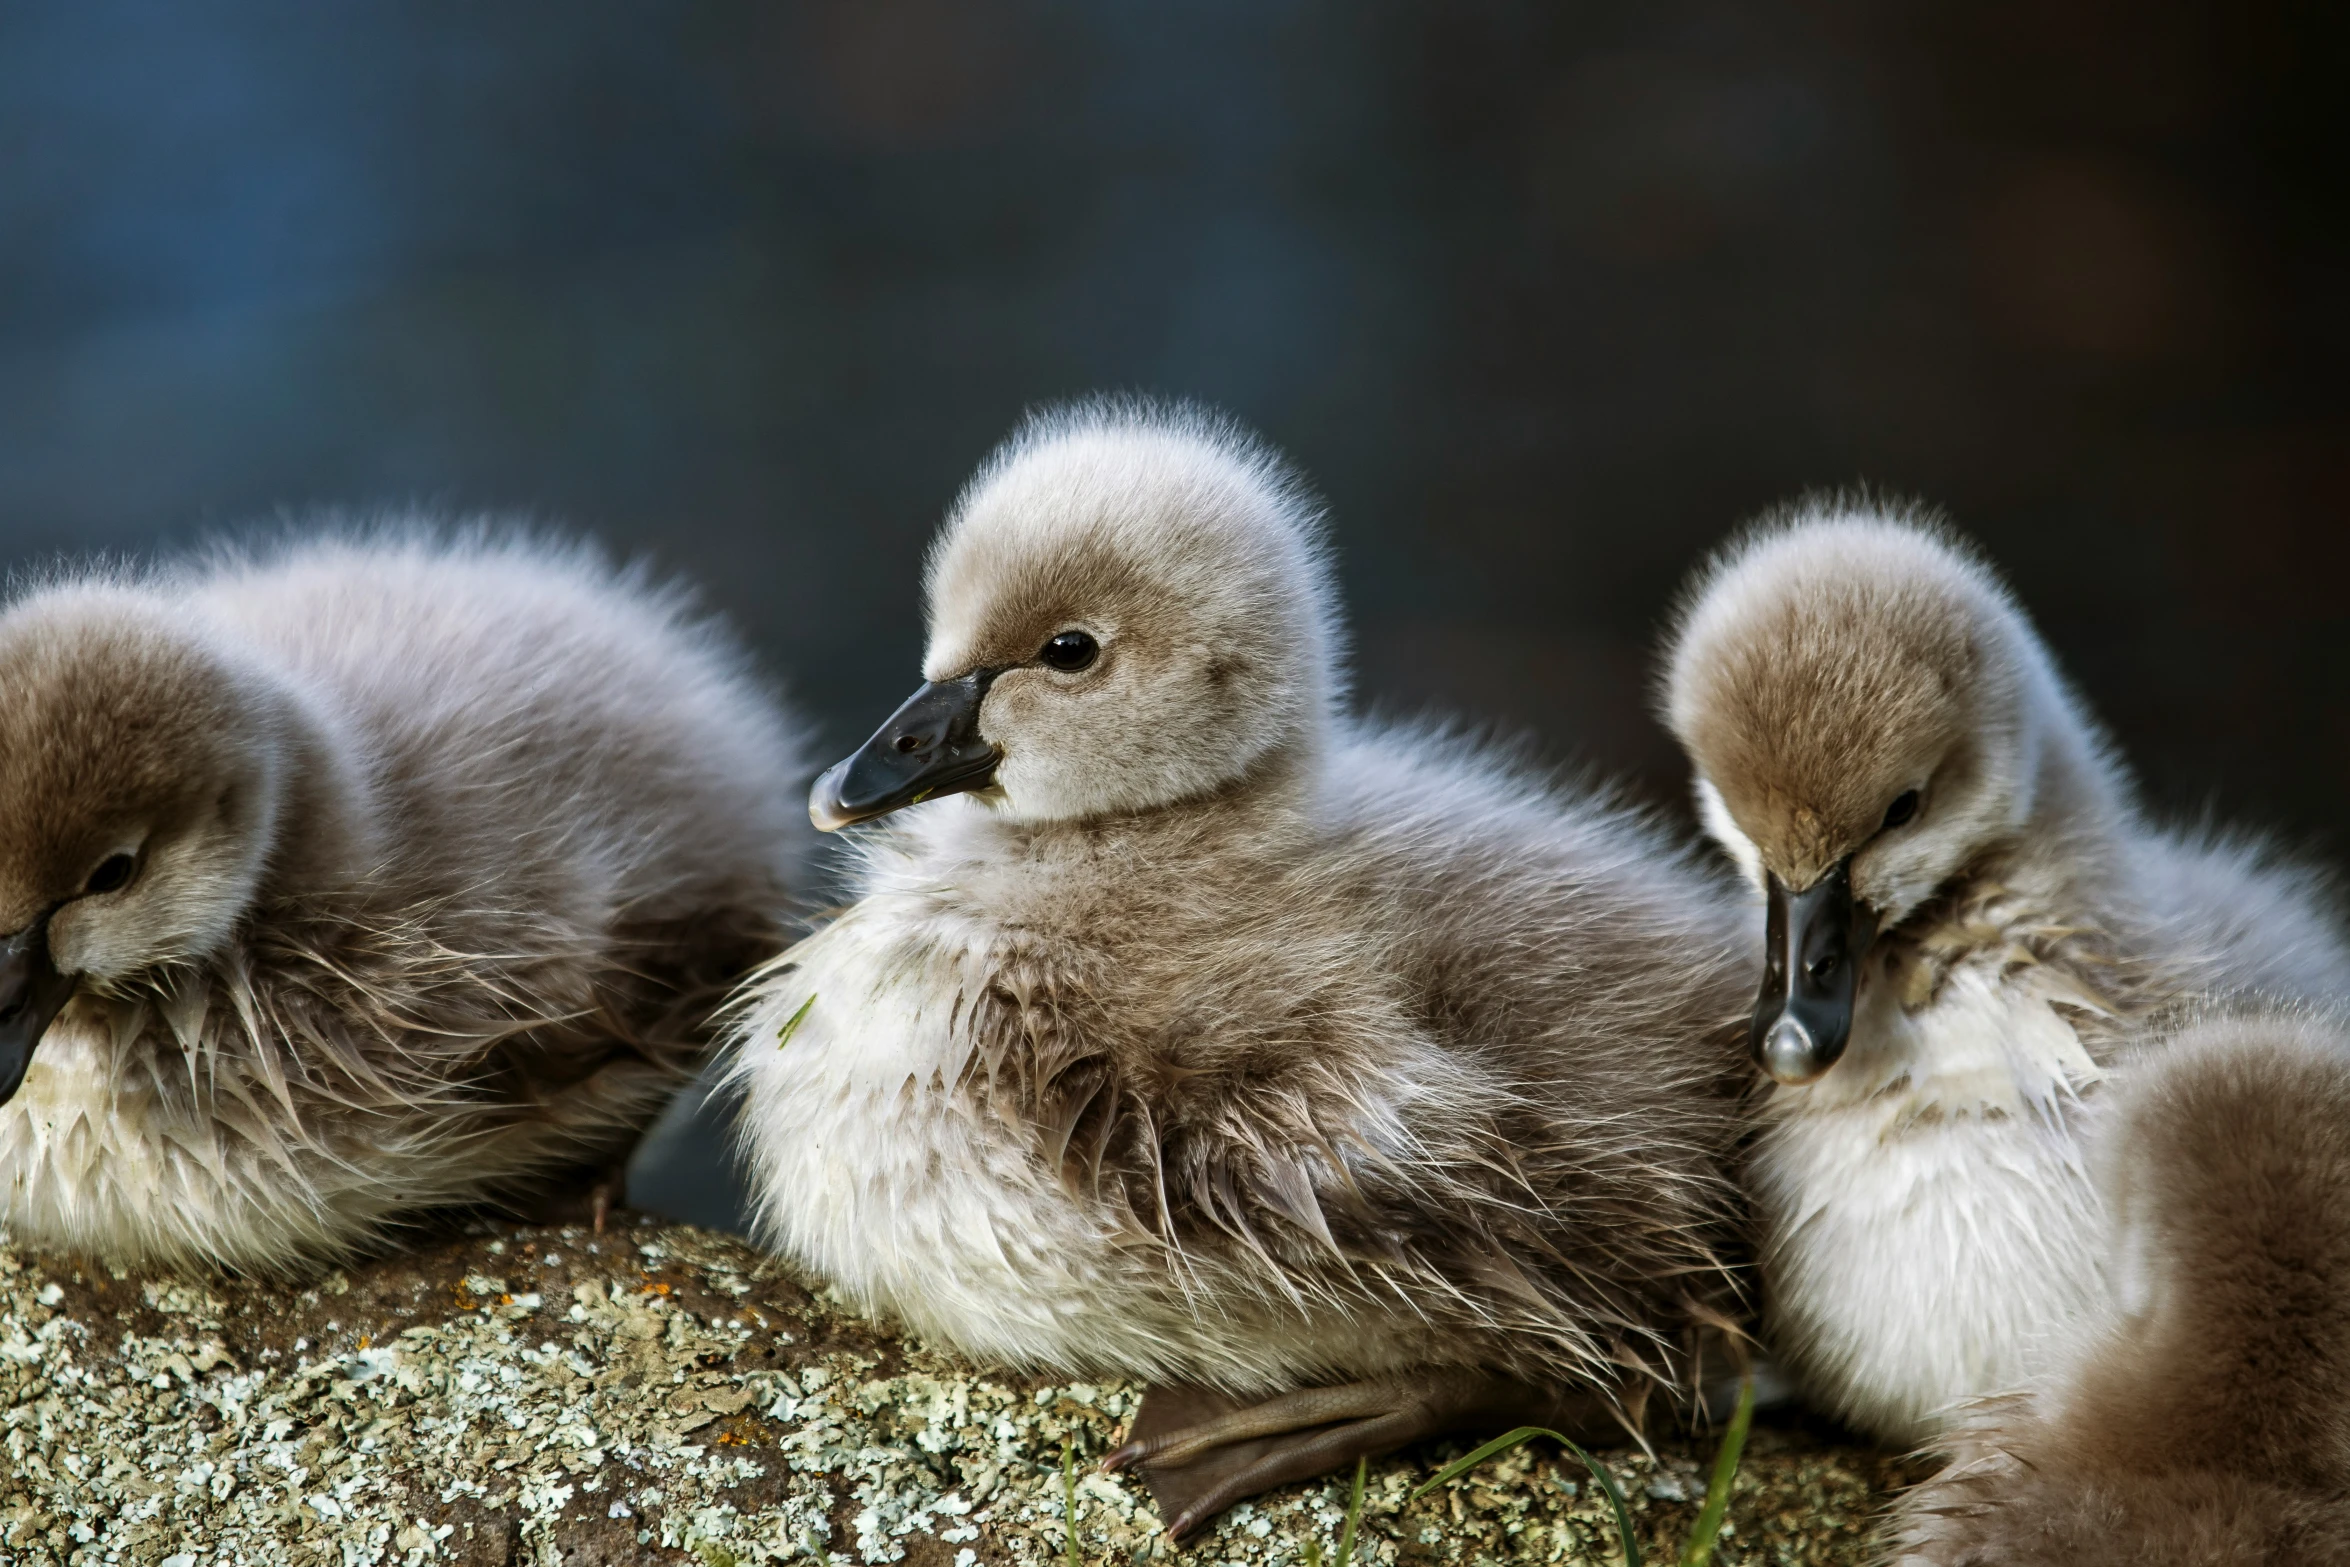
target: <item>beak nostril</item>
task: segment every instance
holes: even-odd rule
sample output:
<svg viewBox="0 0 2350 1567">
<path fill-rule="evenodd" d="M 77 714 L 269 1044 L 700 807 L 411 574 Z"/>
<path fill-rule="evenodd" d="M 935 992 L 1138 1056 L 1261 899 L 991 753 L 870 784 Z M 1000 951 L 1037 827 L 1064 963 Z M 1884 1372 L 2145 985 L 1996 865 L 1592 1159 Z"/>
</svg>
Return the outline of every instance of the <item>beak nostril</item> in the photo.
<svg viewBox="0 0 2350 1567">
<path fill-rule="evenodd" d="M 997 672 L 979 668 L 948 682 L 926 682 L 853 754 L 825 772 L 811 789 L 810 818 L 820 830 L 831 831 L 939 796 L 986 788 L 991 784 L 1001 753 L 978 732 L 979 709 Z"/>
<path fill-rule="evenodd" d="M 1834 954 L 1828 954 L 1816 960 L 1809 966 L 1808 972 L 1813 982 L 1824 984 L 1836 971 L 1840 959 Z"/>
</svg>

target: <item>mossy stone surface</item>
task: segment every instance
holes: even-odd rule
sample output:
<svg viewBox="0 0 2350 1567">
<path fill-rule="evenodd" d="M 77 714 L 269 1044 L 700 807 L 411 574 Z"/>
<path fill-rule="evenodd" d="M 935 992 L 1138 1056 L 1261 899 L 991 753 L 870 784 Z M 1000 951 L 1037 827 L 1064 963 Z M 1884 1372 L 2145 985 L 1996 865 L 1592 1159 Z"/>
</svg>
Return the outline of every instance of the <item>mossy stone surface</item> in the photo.
<svg viewBox="0 0 2350 1567">
<path fill-rule="evenodd" d="M 1231 1513 L 1210 1537 L 1177 1552 L 1138 1482 L 1090 1472 L 1133 1410 L 1139 1390 L 981 1372 L 867 1324 L 732 1237 L 625 1216 L 607 1230 L 486 1225 L 302 1285 L 136 1275 L 81 1260 L 0 1251 L 0 1558 L 13 1563 L 218 1567 L 228 1564 L 673 1564 L 702 1567 L 771 1563 L 1047 1564 L 1065 1560 L 1064 1446 L 1077 1464 L 1078 1556 L 1086 1562 L 1292 1563 L 1335 1541 L 1346 1495 L 1340 1482 L 1294 1487 Z M 1548 1454 L 1523 1451 L 1408 1507 L 1405 1493 L 1453 1450 L 1404 1453 L 1372 1470 L 1357 1560 L 1373 1564 L 1618 1561 L 1597 1490 Z M 1890 1459 L 1765 1424 L 1755 1433 L 1718 1562 L 1860 1564 L 1876 1512 L 1905 1473 Z M 1699 1446 L 1663 1445 L 1654 1461 L 1631 1450 L 1604 1455 L 1634 1502 L 1652 1561 L 1671 1563 L 1698 1505 L 1708 1454 Z"/>
</svg>

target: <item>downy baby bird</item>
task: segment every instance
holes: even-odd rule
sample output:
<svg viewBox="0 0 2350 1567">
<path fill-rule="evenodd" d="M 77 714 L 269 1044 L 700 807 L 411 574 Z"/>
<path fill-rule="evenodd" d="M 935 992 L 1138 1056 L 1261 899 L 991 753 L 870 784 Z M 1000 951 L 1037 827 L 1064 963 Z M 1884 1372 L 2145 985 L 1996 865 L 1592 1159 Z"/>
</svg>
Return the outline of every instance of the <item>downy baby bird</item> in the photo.
<svg viewBox="0 0 2350 1567">
<path fill-rule="evenodd" d="M 1702 819 L 1767 898 L 1764 970 L 1749 1040 L 1770 1079 L 1749 1170 L 1771 1347 L 1818 1403 L 1895 1444 L 1931 1442 L 1958 1401 L 2022 1386 L 2057 1329 L 2090 1313 L 2102 1295 L 2103 1218 L 2085 1154 L 2084 1106 L 2145 1018 L 2206 990 L 2320 999 L 2341 993 L 2350 962 L 2320 881 L 2239 835 L 2167 832 L 2141 814 L 2120 763 L 1993 572 L 1934 524 L 1853 501 L 1809 504 L 1748 534 L 1705 570 L 1681 613 L 1662 687 L 1667 720 L 1693 761 Z"/>
<path fill-rule="evenodd" d="M 275 1273 L 352 1253 L 411 1215 L 448 1205 L 537 1201 L 609 1169 L 709 1050 L 710 1014 L 731 985 L 780 946 L 798 825 L 775 801 L 800 766 L 793 728 L 725 637 L 682 599 L 576 549 L 519 538 L 387 528 L 154 569 L 68 571 L 25 588 L 0 614 L 0 1195 L 0 1222 L 17 1242 L 150 1262 Z"/>
<path fill-rule="evenodd" d="M 1900 1567 L 2317 1567 L 2350 1565 L 2350 1033 L 2339 1018 L 2306 1012 L 2223 1013 L 2189 1022 L 2159 1052 L 2133 1059 L 2101 1105 L 2093 1167 L 2113 1221 L 2112 1303 L 2065 1340 L 2033 1387 L 1975 1408 L 1955 1429 L 1949 1467 L 1902 1499 L 1893 1527 Z"/>
<path fill-rule="evenodd" d="M 1179 1536 L 1241 1497 L 1451 1428 L 1632 1416 L 1645 1388 L 1690 1383 L 1689 1325 L 1729 1311 L 1747 907 L 1637 813 L 1551 791 L 1499 756 L 1432 732 L 1348 720 L 1337 611 L 1317 508 L 1283 462 L 1232 425 L 1190 408 L 1104 401 L 1037 416 L 981 467 L 928 558 L 925 682 L 861 749 L 818 779 L 810 810 L 827 830 L 902 812 L 858 840 L 857 902 L 757 980 L 736 1032 L 746 1141 L 765 1239 L 867 1306 L 977 1357 L 1074 1374 L 1134 1375 L 1158 1383 L 1113 1467 L 1139 1463 Z"/>
</svg>

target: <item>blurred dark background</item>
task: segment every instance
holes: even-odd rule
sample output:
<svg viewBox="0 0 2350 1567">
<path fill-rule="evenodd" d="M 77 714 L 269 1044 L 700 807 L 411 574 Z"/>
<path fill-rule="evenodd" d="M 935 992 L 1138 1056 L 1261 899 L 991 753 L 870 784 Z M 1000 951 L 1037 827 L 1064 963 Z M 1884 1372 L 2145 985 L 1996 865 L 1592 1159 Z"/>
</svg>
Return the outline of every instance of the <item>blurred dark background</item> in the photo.
<svg viewBox="0 0 2350 1567">
<path fill-rule="evenodd" d="M 2220 808 L 2339 857 L 2350 709 L 2350 245 L 2350 10 L 2326 3 L 2004 0 L 1903 4 L 1328 0 L 1160 4 L 945 0 L 177 5 L 86 2 L 0 9 L 0 554 L 155 547 L 288 510 L 414 502 L 557 517 L 696 576 L 790 682 L 834 752 L 860 739 L 916 679 L 919 549 L 962 477 L 1030 402 L 1118 386 L 1219 402 L 1288 447 L 1333 501 L 1367 699 L 1475 715 L 1677 802 L 1684 771 L 1645 707 L 1659 617 L 1691 561 L 1741 518 L 1805 488 L 1864 480 L 1941 504 L 1997 556 L 2166 809 Z"/>
</svg>

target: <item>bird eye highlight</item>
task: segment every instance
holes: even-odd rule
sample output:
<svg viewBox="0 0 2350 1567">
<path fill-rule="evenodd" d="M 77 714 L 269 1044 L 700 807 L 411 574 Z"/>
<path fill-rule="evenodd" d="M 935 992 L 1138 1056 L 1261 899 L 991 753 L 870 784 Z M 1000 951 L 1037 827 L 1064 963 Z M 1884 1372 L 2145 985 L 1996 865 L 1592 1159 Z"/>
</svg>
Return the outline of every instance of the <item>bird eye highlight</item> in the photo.
<svg viewBox="0 0 2350 1567">
<path fill-rule="evenodd" d="M 1883 829 L 1897 828 L 1909 822 L 1916 816 L 1920 801 L 1919 791 L 1912 789 L 1904 792 L 1895 798 L 1887 809 L 1883 823 Z"/>
<path fill-rule="evenodd" d="M 1066 672 L 1080 671 L 1092 665 L 1098 657 L 1100 644 L 1090 635 L 1080 630 L 1069 630 L 1055 635 L 1045 643 L 1038 656 L 1043 663 L 1054 669 Z"/>
<path fill-rule="evenodd" d="M 128 885 L 136 873 L 137 861 L 130 853 L 115 853 L 103 860 L 90 874 L 83 889 L 83 895 L 100 895 L 117 891 Z"/>
</svg>

